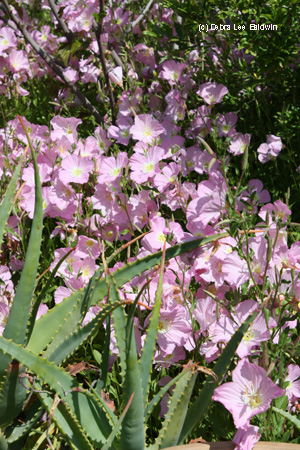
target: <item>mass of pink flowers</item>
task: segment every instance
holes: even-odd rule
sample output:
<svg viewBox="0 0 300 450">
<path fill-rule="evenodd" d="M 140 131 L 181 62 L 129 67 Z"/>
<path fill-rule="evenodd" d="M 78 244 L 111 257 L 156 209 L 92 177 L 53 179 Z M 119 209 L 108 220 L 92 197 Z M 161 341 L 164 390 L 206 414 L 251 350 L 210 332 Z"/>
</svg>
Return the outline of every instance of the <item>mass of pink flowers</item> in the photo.
<svg viewBox="0 0 300 450">
<path fill-rule="evenodd" d="M 268 410 L 273 399 L 284 396 L 288 399 L 288 410 L 295 411 L 300 397 L 300 365 L 290 362 L 283 377 L 274 382 L 262 361 L 264 343 L 278 344 L 282 331 L 289 337 L 297 325 L 294 310 L 299 312 L 300 294 L 300 241 L 289 242 L 287 228 L 292 212 L 286 201 L 272 198 L 259 178 L 250 179 L 230 204 L 236 188 L 229 185 L 227 171 L 232 160 L 241 161 L 250 148 L 262 165 L 276 158 L 285 147 L 280 137 L 270 134 L 258 148 L 251 148 L 251 134 L 239 132 L 239 118 L 236 112 L 222 112 L 222 103 L 231 88 L 208 80 L 196 81 L 197 50 L 191 50 L 185 62 L 174 59 L 159 60 L 156 52 L 141 42 L 129 51 L 134 65 L 127 60 L 122 68 L 112 57 L 107 60 L 108 75 L 116 102 L 116 120 L 107 114 L 104 122 L 94 127 L 94 131 L 85 137 L 81 119 L 67 114 L 61 104 L 68 103 L 71 92 L 22 38 L 19 32 L 2 21 L 0 16 L 0 93 L 8 96 L 28 96 L 27 79 L 55 76 L 60 87 L 55 114 L 49 122 L 39 126 L 23 118 L 35 148 L 42 185 L 44 220 L 51 224 L 50 237 L 60 243 L 53 256 L 49 271 L 73 248 L 56 273 L 59 282 L 53 294 L 54 303 L 61 302 L 77 289 L 86 286 L 101 262 L 100 253 L 111 245 L 121 246 L 143 232 L 149 231 L 140 241 L 138 254 L 128 257 L 127 263 L 167 248 L 196 238 L 227 231 L 226 237 L 168 261 L 165 266 L 161 312 L 154 365 L 158 371 L 180 363 L 198 352 L 206 365 L 216 361 L 235 332 L 255 310 L 258 314 L 237 348 L 230 376 L 215 390 L 213 400 L 222 403 L 232 415 L 237 432 L 234 441 L 239 449 L 251 449 L 260 436 L 258 428 L 251 421 L 256 415 Z M 24 233 L 24 218 L 33 219 L 35 196 L 34 173 L 31 158 L 27 155 L 18 186 L 19 193 L 16 205 L 9 220 L 5 244 L 12 252 L 9 265 L 0 264 L 0 334 L 4 329 L 14 291 L 13 276 L 21 270 L 24 262 L 20 244 Z M 98 11 L 98 1 L 83 2 L 59 1 L 58 8 L 70 31 L 81 35 L 87 46 L 85 56 L 70 61 L 63 71 L 71 82 L 96 85 L 102 72 L 94 57 L 98 47 L 96 36 L 92 33 L 94 16 Z M 143 285 L 148 282 L 137 307 L 145 315 L 145 304 L 150 310 L 143 323 L 136 318 L 136 335 L 138 350 L 142 349 L 155 298 L 159 274 L 154 270 L 143 273 L 124 285 L 120 292 L 122 298 L 133 302 Z M 10 179 L 27 142 L 25 134 L 15 118 L 0 130 L 0 175 L 6 182 Z M 118 53 L 118 32 L 136 18 L 119 0 L 116 7 L 108 7 L 103 22 L 102 45 Z M 54 55 L 62 39 L 45 26 L 38 30 L 22 9 L 28 30 L 41 48 Z M 228 146 L 223 159 L 205 144 L 210 135 L 216 137 Z M 229 224 L 234 220 L 251 217 L 253 226 L 232 233 Z M 163 19 L 166 23 L 176 20 L 165 7 Z M 98 311 L 98 306 L 89 310 L 84 323 L 92 319 Z M 197 109 L 187 111 L 190 98 L 197 98 Z M 117 355 L 112 326 L 111 358 Z M 137 24 L 132 32 L 141 38 L 141 27 Z M 150 15 L 156 17 L 158 9 L 155 1 Z M 96 98 L 109 104 L 108 94 Z M 42 304 L 38 317 L 51 305 Z M 112 270 L 124 265 L 125 261 L 116 263 Z M 42 2 L 42 9 L 49 10 L 48 2 Z M 140 88 L 144 82 L 147 90 Z"/>
</svg>

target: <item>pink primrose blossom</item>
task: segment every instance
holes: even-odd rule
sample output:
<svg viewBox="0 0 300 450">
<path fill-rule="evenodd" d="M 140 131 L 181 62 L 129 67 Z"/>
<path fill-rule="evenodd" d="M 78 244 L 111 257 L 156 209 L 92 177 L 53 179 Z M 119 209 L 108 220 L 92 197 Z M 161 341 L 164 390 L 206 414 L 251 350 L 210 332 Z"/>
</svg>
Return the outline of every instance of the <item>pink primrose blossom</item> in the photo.
<svg viewBox="0 0 300 450">
<path fill-rule="evenodd" d="M 154 50 L 153 48 L 149 48 L 144 44 L 138 44 L 134 47 L 133 51 L 138 52 L 136 55 L 136 60 L 140 62 L 151 69 L 149 70 L 154 70 L 156 66 L 154 54 Z"/>
<path fill-rule="evenodd" d="M 190 127 L 186 132 L 186 136 L 190 138 L 195 138 L 198 136 L 204 137 L 212 131 L 213 127 L 212 122 L 210 118 L 210 112 L 207 106 L 203 105 L 197 109 L 196 114 L 192 122 L 191 123 Z"/>
<path fill-rule="evenodd" d="M 168 368 L 173 365 L 177 363 L 186 359 L 186 354 L 185 350 L 183 346 L 176 346 L 173 351 L 169 354 L 165 354 L 161 349 L 159 349 L 155 352 L 154 361 L 156 368 L 159 370 L 163 368 Z"/>
<path fill-rule="evenodd" d="M 84 8 L 79 6 L 78 9 L 73 10 L 70 18 L 68 21 L 68 28 L 73 32 L 77 32 L 84 31 L 88 32 L 92 29 L 93 15 L 95 13 L 97 13 L 97 8 L 95 4 L 90 3 Z"/>
<path fill-rule="evenodd" d="M 272 160 L 276 159 L 283 147 L 283 145 L 280 137 L 275 136 L 271 134 L 267 136 L 267 143 L 261 144 L 257 150 L 258 154 L 258 158 L 260 162 L 264 164 L 270 160 Z"/>
<path fill-rule="evenodd" d="M 61 169 L 59 173 L 59 179 L 64 183 L 68 183 L 75 182 L 73 183 L 83 184 L 87 182 L 89 178 L 89 176 L 92 171 L 94 167 L 94 163 L 89 158 L 85 158 L 75 155 L 68 155 L 62 160 L 61 165 Z"/>
<path fill-rule="evenodd" d="M 162 65 L 162 69 L 159 75 L 160 78 L 169 82 L 170 85 L 172 86 L 177 83 L 180 79 L 182 71 L 187 67 L 187 63 L 181 63 L 171 60 L 167 60 L 169 61 L 165 61 Z"/>
<path fill-rule="evenodd" d="M 171 354 L 175 350 L 176 346 L 180 346 L 184 345 L 187 341 L 189 337 L 189 333 L 191 332 L 191 325 L 187 315 L 186 309 L 179 305 L 171 310 L 161 310 L 159 322 L 158 334 L 157 338 L 157 342 L 160 349 L 165 355 Z"/>
<path fill-rule="evenodd" d="M 59 286 L 56 290 L 54 294 L 54 298 L 55 304 L 61 303 L 64 299 L 70 297 L 70 296 L 73 292 L 74 291 L 70 288 L 68 288 L 63 286 Z"/>
<path fill-rule="evenodd" d="M 180 171 L 180 166 L 173 162 L 170 163 L 170 164 L 166 166 L 162 169 L 162 173 L 160 174 L 155 175 L 154 182 L 154 186 L 158 188 L 161 192 L 163 191 L 172 185 L 177 181 L 177 177 Z"/>
<path fill-rule="evenodd" d="M 120 86 L 121 87 L 123 87 L 123 70 L 121 66 L 119 66 L 114 68 L 109 71 L 108 75 L 111 81 L 112 82 Z"/>
<path fill-rule="evenodd" d="M 166 117 L 170 117 L 173 121 L 182 120 L 184 119 L 186 111 L 186 107 L 185 100 L 182 96 L 182 93 L 176 89 L 172 89 L 165 97 L 165 99 L 167 103 L 167 107 L 165 110 L 165 115 Z"/>
<path fill-rule="evenodd" d="M 159 147 L 153 146 L 155 147 L 151 147 L 147 155 L 147 156 L 135 153 L 129 160 L 129 165 L 132 171 L 131 174 L 131 179 L 137 183 L 142 183 L 147 181 L 150 179 L 156 174 L 160 172 L 159 164 L 164 155 L 164 150 Z"/>
<path fill-rule="evenodd" d="M 68 67 L 67 68 L 63 70 L 63 72 L 66 78 L 72 83 L 76 83 L 79 79 L 78 71 L 72 68 Z"/>
<path fill-rule="evenodd" d="M 166 240 L 168 230 L 166 227 L 166 220 L 162 217 L 154 217 L 151 221 L 151 232 L 143 238 L 141 242 L 143 246 L 147 248 L 151 251 L 156 251 L 163 248 L 163 246 Z M 167 244 L 167 248 L 170 246 Z"/>
<path fill-rule="evenodd" d="M 47 313 L 48 309 L 48 306 L 45 304 L 41 303 L 39 306 L 36 317 L 37 320 L 42 316 Z"/>
<path fill-rule="evenodd" d="M 244 153 L 246 149 L 250 145 L 251 135 L 249 134 L 245 134 L 239 133 L 233 137 L 229 146 L 228 151 L 229 152 L 235 155 L 240 155 Z"/>
<path fill-rule="evenodd" d="M 197 191 L 198 197 L 191 201 L 188 206 L 187 215 L 188 223 L 200 224 L 203 228 L 211 221 L 215 222 L 219 217 L 226 204 L 226 199 L 227 187 L 223 176 L 218 172 L 211 172 L 209 176 L 209 180 L 200 182 Z"/>
<path fill-rule="evenodd" d="M 250 204 L 253 206 L 253 211 L 257 213 L 257 205 L 260 203 L 266 203 L 270 202 L 271 198 L 269 192 L 265 189 L 263 189 L 263 183 L 258 179 L 251 179 L 248 184 L 248 191 L 243 191 L 237 200 L 237 205 L 239 210 L 245 209 L 245 204 L 241 200 Z"/>
<path fill-rule="evenodd" d="M 116 139 L 116 143 L 118 143 L 124 145 L 128 145 L 130 139 L 132 135 L 130 131 L 133 121 L 131 117 L 129 115 L 128 117 L 121 116 L 117 119 L 116 123 L 117 125 L 118 126 L 112 125 L 108 128 L 108 137 L 115 139 Z"/>
<path fill-rule="evenodd" d="M 85 258 L 90 255 L 93 259 L 97 259 L 99 257 L 100 253 L 99 245 L 97 241 L 87 236 L 79 235 L 75 253 L 81 258 Z"/>
<path fill-rule="evenodd" d="M 285 391 L 272 382 L 267 375 L 265 370 L 253 363 L 249 363 L 248 359 L 241 359 L 232 373 L 232 381 L 224 384 L 216 388 L 213 395 L 213 400 L 221 402 L 232 414 L 236 428 L 248 427 L 252 417 L 268 410 L 272 400 L 283 395 Z"/>
<path fill-rule="evenodd" d="M 217 120 L 216 124 L 218 128 L 218 134 L 220 137 L 225 136 L 232 137 L 236 132 L 234 128 L 233 127 L 237 121 L 238 117 L 236 113 L 230 112 L 229 112 L 225 114 L 225 116 L 220 115 Z"/>
<path fill-rule="evenodd" d="M 101 180 L 101 183 L 108 183 L 118 179 L 122 176 L 122 171 L 126 166 L 128 161 L 128 157 L 126 152 L 121 152 L 117 154 L 117 158 L 113 157 L 104 157 L 101 162 L 100 166 L 99 175 L 98 179 Z"/>
<path fill-rule="evenodd" d="M 99 126 L 100 127 L 95 128 L 94 134 L 96 139 L 97 139 L 99 150 L 100 148 L 100 153 L 107 152 L 109 147 L 110 147 L 111 143 L 107 138 L 105 130 Z"/>
<path fill-rule="evenodd" d="M 134 93 L 128 92 L 122 92 L 122 94 L 118 102 L 119 106 L 119 114 L 122 116 L 130 116 L 134 115 L 138 111 L 138 107 L 140 102 L 142 98 L 143 93 L 142 89 L 139 87 L 135 89 Z"/>
<path fill-rule="evenodd" d="M 259 427 L 250 425 L 246 426 L 248 427 L 238 429 L 233 439 L 233 441 L 236 445 L 235 450 L 253 450 L 253 449 L 255 445 L 259 440 L 261 436 L 259 432 Z"/>
<path fill-rule="evenodd" d="M 65 135 L 71 144 L 75 143 L 77 138 L 77 130 L 78 125 L 82 123 L 82 120 L 73 117 L 69 118 L 64 118 L 59 116 L 55 116 L 50 122 L 53 128 L 53 131 L 51 131 L 51 139 L 55 141 L 56 140 L 61 139 Z"/>
<path fill-rule="evenodd" d="M 0 53 L 1 57 L 2 55 L 4 56 L 6 52 L 6 50 L 16 48 L 17 46 L 18 41 L 17 40 L 15 31 L 12 28 L 8 27 L 2 27 L 0 30 Z"/>
<path fill-rule="evenodd" d="M 151 144 L 158 136 L 165 132 L 165 128 L 155 119 L 149 114 L 143 114 L 135 117 L 134 125 L 131 126 L 130 131 L 132 134 L 133 139 L 147 143 Z"/>
<path fill-rule="evenodd" d="M 29 71 L 29 62 L 26 54 L 24 51 L 16 50 L 12 50 L 12 51 L 9 55 L 9 62 L 11 69 L 13 73 L 17 73 L 21 71 L 21 70 L 28 71 Z"/>
<path fill-rule="evenodd" d="M 274 204 L 270 203 L 262 207 L 259 213 L 259 216 L 265 221 L 267 217 L 267 210 L 269 213 L 269 222 L 270 224 L 272 220 L 276 221 L 286 222 L 289 215 L 291 215 L 291 211 L 287 206 L 286 204 L 279 200 L 278 200 L 274 202 Z"/>
<path fill-rule="evenodd" d="M 217 343 L 224 342 L 228 342 L 241 325 L 258 306 L 257 302 L 251 300 L 247 300 L 242 302 L 235 307 L 235 314 L 232 315 L 233 320 L 226 316 L 221 316 L 214 328 L 212 342 Z M 267 327 L 265 319 L 261 312 L 250 325 L 236 351 L 237 354 L 241 359 L 251 354 L 252 349 L 255 347 L 260 347 L 260 342 L 267 341 L 270 339 L 270 333 L 268 329 L 275 326 L 276 322 L 271 318 Z"/>
<path fill-rule="evenodd" d="M 83 260 L 82 260 L 78 258 L 76 262 L 73 265 L 73 269 L 76 274 L 77 274 L 77 278 L 79 278 L 83 280 L 84 284 L 85 285 L 94 274 L 95 272 L 99 267 L 99 266 L 95 264 L 95 259 L 89 256 L 85 256 Z"/>
<path fill-rule="evenodd" d="M 286 390 L 286 394 L 288 398 L 289 402 L 293 402 L 293 403 L 298 401 L 300 397 L 300 368 L 298 365 L 290 364 L 288 367 L 288 374 L 285 379 L 285 382 L 287 382 Z"/>
<path fill-rule="evenodd" d="M 223 97 L 228 93 L 228 89 L 223 85 L 221 84 L 217 84 L 214 82 L 206 82 L 200 86 L 197 92 L 198 95 L 201 96 L 208 105 L 214 105 L 214 104 L 222 102 Z"/>
<path fill-rule="evenodd" d="M 3 334 L 6 324 L 9 313 L 10 310 L 8 305 L 4 302 L 0 301 L 0 336 Z"/>
</svg>

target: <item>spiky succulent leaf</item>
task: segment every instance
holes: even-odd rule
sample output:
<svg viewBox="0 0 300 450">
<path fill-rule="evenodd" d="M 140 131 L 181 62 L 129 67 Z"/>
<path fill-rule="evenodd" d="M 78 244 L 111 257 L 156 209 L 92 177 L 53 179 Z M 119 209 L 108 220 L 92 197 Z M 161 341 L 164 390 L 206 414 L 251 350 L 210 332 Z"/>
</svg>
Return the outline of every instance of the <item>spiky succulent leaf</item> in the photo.
<svg viewBox="0 0 300 450">
<path fill-rule="evenodd" d="M 36 155 L 25 127 L 23 126 L 31 151 L 34 166 L 35 188 L 35 205 L 34 214 L 26 256 L 20 280 L 17 287 L 15 296 L 12 304 L 10 310 L 3 336 L 7 338 L 11 339 L 20 344 L 26 343 L 26 335 L 28 320 L 30 313 L 31 303 L 37 275 L 42 236 L 43 220 L 43 203 L 40 178 L 36 159 Z M 16 368 L 11 362 L 11 358 L 7 355 L 3 355 L 0 351 L 0 426 L 4 426 L 17 416 L 21 410 L 26 394 L 26 390 L 18 382 L 18 375 L 23 371 L 22 367 L 18 366 L 18 371 L 12 369 Z"/>
<path fill-rule="evenodd" d="M 3 353 L 7 353 L 14 359 L 18 360 L 41 380 L 41 382 L 47 384 L 58 396 L 77 419 L 82 427 L 93 442 L 98 445 L 105 443 L 111 432 L 111 426 L 108 419 L 101 406 L 94 395 L 87 391 L 81 388 L 74 378 L 62 369 L 58 367 L 53 363 L 48 361 L 13 342 L 5 339 L 4 337 L 0 337 L 0 349 Z M 67 417 L 66 420 L 72 420 Z"/>
<path fill-rule="evenodd" d="M 148 396 L 151 378 L 151 374 L 153 369 L 153 363 L 159 324 L 160 311 L 162 300 L 163 279 L 164 273 L 164 266 L 166 245 L 164 245 L 162 256 L 159 279 L 155 298 L 155 302 L 153 307 L 148 329 L 147 332 L 139 364 L 143 393 L 144 411 L 148 404 Z"/>
<path fill-rule="evenodd" d="M 127 321 L 124 308 L 118 308 L 113 311 L 112 317 L 113 321 L 113 325 L 115 333 L 116 341 L 119 353 L 118 355 L 120 360 L 121 374 L 123 381 L 125 376 L 126 370 L 126 325 Z M 115 303 L 119 303 L 121 302 L 117 286 L 113 277 L 108 268 L 105 275 L 105 280 L 107 285 L 108 291 L 108 302 L 112 305 Z"/>
<path fill-rule="evenodd" d="M 18 181 L 21 169 L 23 162 L 23 157 L 16 168 L 5 193 L 0 204 L 0 254 L 1 250 L 2 241 L 6 225 L 11 211 L 13 206 L 13 202 Z"/>
<path fill-rule="evenodd" d="M 259 312 L 254 311 L 235 333 L 230 340 L 215 365 L 213 371 L 218 378 L 218 382 L 214 381 L 213 377 L 209 376 L 202 389 L 199 395 L 188 410 L 179 440 L 179 444 L 183 443 L 193 430 L 195 426 L 201 422 L 210 405 L 213 393 L 215 389 L 225 375 L 226 371 L 233 359 L 237 348 L 251 323 L 252 323 Z"/>
<path fill-rule="evenodd" d="M 53 338 L 53 336 L 57 329 L 67 318 L 77 325 L 80 315 L 79 311 L 82 300 L 82 288 L 53 308 L 36 322 L 28 345 L 30 349 L 36 353 L 41 353 L 47 345 Z M 114 272 L 114 277 L 117 287 L 120 287 L 137 276 L 141 275 L 144 271 L 152 268 L 160 263 L 162 255 L 162 250 L 124 266 Z M 200 238 L 174 246 L 166 250 L 166 255 L 165 259 L 168 260 L 183 253 L 190 251 L 207 244 L 228 236 L 227 232 L 214 235 Z M 91 305 L 107 296 L 108 290 L 105 279 L 98 280 L 102 269 L 98 269 L 91 280 L 92 285 L 94 288 L 94 296 Z M 74 311 L 70 317 L 69 316 L 70 311 Z M 97 287 L 93 286 L 97 281 Z"/>
<path fill-rule="evenodd" d="M 106 318 L 108 316 L 118 307 L 124 305 L 121 301 L 113 304 L 109 304 L 102 307 L 101 311 L 96 315 L 97 316 L 84 326 L 79 325 L 75 331 L 59 341 L 56 341 L 56 346 L 51 344 L 43 354 L 43 357 L 56 364 L 60 365 L 70 356 L 82 345 L 86 342 L 89 337 L 97 330 L 99 330 L 99 328 Z"/>
<path fill-rule="evenodd" d="M 181 430 L 184 422 L 197 375 L 197 370 L 194 365 L 190 362 L 190 369 L 186 371 L 182 377 L 176 382 L 174 389 L 168 403 L 168 411 L 164 419 L 163 425 L 156 440 L 155 444 L 151 446 L 151 450 L 157 450 L 177 445 Z"/>
<path fill-rule="evenodd" d="M 123 421 L 121 433 L 119 450 L 144 450 L 145 446 L 144 415 L 143 394 L 139 367 L 134 332 L 133 316 L 131 320 L 127 322 L 126 331 L 126 370 L 124 388 L 124 397 L 126 405 L 129 401 L 133 393 L 131 404 Z"/>
<path fill-rule="evenodd" d="M 35 203 L 34 214 L 28 246 L 24 265 L 22 271 L 20 280 L 17 287 L 13 303 L 12 303 L 3 336 L 8 339 L 11 339 L 15 342 L 23 345 L 25 343 L 28 320 L 32 303 L 32 299 L 35 286 L 39 263 L 43 224 L 43 202 L 41 184 L 35 152 L 26 129 L 21 121 L 25 133 L 30 147 L 33 161 L 35 185 Z"/>
</svg>

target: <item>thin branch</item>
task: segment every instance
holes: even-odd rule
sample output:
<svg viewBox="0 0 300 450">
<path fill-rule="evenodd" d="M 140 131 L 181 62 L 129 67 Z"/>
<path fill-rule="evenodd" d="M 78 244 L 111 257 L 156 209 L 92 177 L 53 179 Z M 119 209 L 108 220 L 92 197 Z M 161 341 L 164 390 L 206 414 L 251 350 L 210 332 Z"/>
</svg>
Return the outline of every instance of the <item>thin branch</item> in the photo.
<svg viewBox="0 0 300 450">
<path fill-rule="evenodd" d="M 59 15 L 59 13 L 56 5 L 54 1 L 55 0 L 48 0 L 49 5 L 62 30 L 66 36 L 67 39 L 70 44 L 72 44 L 74 34 L 73 36 L 73 34 L 68 28 L 65 22 Z"/>
<path fill-rule="evenodd" d="M 93 114 L 96 119 L 98 123 L 103 123 L 104 120 L 97 110 L 90 102 L 74 83 L 71 82 L 68 77 L 64 74 L 62 70 L 54 60 L 54 58 L 41 48 L 31 36 L 25 27 L 13 13 L 10 9 L 7 0 L 2 0 L 2 1 L 7 12 L 11 19 L 16 25 L 26 40 L 47 64 L 64 82 L 73 92 L 79 99 L 86 108 Z"/>
<path fill-rule="evenodd" d="M 154 1 L 155 0 L 150 0 L 143 11 L 142 12 L 132 24 L 131 30 L 132 29 L 143 20 L 144 17 L 148 11 L 151 7 Z"/>
</svg>

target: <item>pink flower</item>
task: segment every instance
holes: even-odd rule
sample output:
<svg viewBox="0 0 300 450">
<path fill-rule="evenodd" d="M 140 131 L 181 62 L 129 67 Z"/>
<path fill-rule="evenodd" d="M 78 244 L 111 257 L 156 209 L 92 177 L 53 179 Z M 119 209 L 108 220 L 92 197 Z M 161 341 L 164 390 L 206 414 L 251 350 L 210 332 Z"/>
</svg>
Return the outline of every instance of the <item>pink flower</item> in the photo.
<svg viewBox="0 0 300 450">
<path fill-rule="evenodd" d="M 197 190 L 198 196 L 189 203 L 187 213 L 188 222 L 190 223 L 199 224 L 199 227 L 205 227 L 211 221 L 215 222 L 219 218 L 221 211 L 226 207 L 226 199 L 227 187 L 223 176 L 218 172 L 211 172 L 209 176 L 209 180 L 200 182 Z"/>
<path fill-rule="evenodd" d="M 288 398 L 289 402 L 296 402 L 300 397 L 300 368 L 298 365 L 290 364 L 288 367 L 288 374 L 284 381 L 288 383 L 286 387 L 286 394 Z"/>
<path fill-rule="evenodd" d="M 191 325 L 187 318 L 186 309 L 179 305 L 171 310 L 162 310 L 160 316 L 157 340 L 160 349 L 165 355 L 172 354 L 177 346 L 181 346 L 185 344 L 189 338 L 189 335 L 191 331 Z"/>
<path fill-rule="evenodd" d="M 267 136 L 267 143 L 261 144 L 258 149 L 258 158 L 260 162 L 264 164 L 265 163 L 272 159 L 276 159 L 283 147 L 283 145 L 280 137 L 275 136 L 271 134 Z"/>
<path fill-rule="evenodd" d="M 29 67 L 29 62 L 25 52 L 23 51 L 16 50 L 12 50 L 12 51 L 9 56 L 9 61 L 11 68 L 12 72 L 16 73 L 22 70 L 28 71 L 30 66 Z"/>
<path fill-rule="evenodd" d="M 65 135 L 72 144 L 76 142 L 77 136 L 77 126 L 82 123 L 81 119 L 77 119 L 73 117 L 69 118 L 64 118 L 59 116 L 55 116 L 50 122 L 54 129 L 51 133 L 52 140 L 56 140 L 61 139 Z"/>
<path fill-rule="evenodd" d="M 239 327 L 258 306 L 257 302 L 250 300 L 245 300 L 235 307 L 235 314 L 232 314 L 232 319 L 224 315 L 220 317 L 219 321 L 216 323 L 213 334 L 212 342 L 216 343 L 223 342 L 228 342 Z M 260 346 L 261 342 L 266 341 L 270 339 L 270 333 L 267 327 L 265 318 L 261 312 L 255 319 L 249 327 L 248 330 L 244 336 L 236 351 L 237 355 L 241 358 L 251 354 L 252 348 Z M 268 325 L 269 329 L 275 324 L 274 319 L 270 319 Z"/>
<path fill-rule="evenodd" d="M 133 139 L 141 141 L 145 143 L 150 143 L 160 135 L 165 132 L 165 128 L 155 119 L 149 114 L 144 114 L 137 116 L 136 115 L 134 125 L 130 129 Z"/>
<path fill-rule="evenodd" d="M 181 74 L 182 70 L 184 70 L 187 65 L 186 63 L 181 63 L 171 60 L 167 61 L 165 61 L 162 65 L 162 70 L 159 75 L 159 77 L 170 82 L 168 83 L 172 86 L 177 82 L 179 81 Z"/>
<path fill-rule="evenodd" d="M 230 112 L 225 114 L 225 116 L 220 116 L 216 122 L 216 124 L 218 127 L 218 133 L 220 137 L 225 136 L 227 136 L 232 137 L 234 133 L 235 135 L 235 130 L 233 127 L 237 121 L 238 117 L 237 114 L 233 113 L 234 112 Z"/>
<path fill-rule="evenodd" d="M 239 428 L 233 439 L 233 441 L 236 445 L 235 450 L 252 450 L 257 442 L 258 442 L 261 436 L 259 432 L 259 427 L 250 425 L 249 425 L 245 428 Z"/>
<path fill-rule="evenodd" d="M 108 137 L 115 139 L 116 139 L 116 143 L 119 143 L 127 146 L 131 137 L 130 129 L 133 121 L 131 117 L 127 117 L 121 116 L 116 121 L 117 126 L 111 125 L 108 129 Z"/>
<path fill-rule="evenodd" d="M 159 163 L 164 155 L 164 150 L 157 146 L 151 148 L 146 156 L 136 153 L 130 158 L 129 165 L 132 171 L 131 176 L 132 180 L 138 183 L 142 183 L 147 181 L 153 177 L 156 174 L 160 172 Z"/>
<path fill-rule="evenodd" d="M 122 169 L 126 167 L 128 161 L 128 157 L 126 152 L 120 152 L 117 156 L 117 158 L 113 157 L 104 157 L 100 164 L 100 167 L 98 180 L 106 183 L 111 182 L 119 178 L 122 174 Z"/>
<path fill-rule="evenodd" d="M 111 69 L 108 74 L 111 81 L 121 87 L 123 87 L 123 70 L 121 66 L 118 66 L 118 67 Z"/>
<path fill-rule="evenodd" d="M 79 156 L 75 155 L 69 155 L 63 159 L 61 163 L 61 169 L 59 173 L 59 178 L 64 184 L 74 182 L 74 183 L 83 184 L 87 182 L 89 178 L 90 172 L 93 170 L 94 164 L 92 161 L 87 158 L 83 158 Z"/>
<path fill-rule="evenodd" d="M 239 155 L 243 154 L 250 143 L 251 136 L 252 135 L 248 134 L 243 135 L 242 133 L 238 133 L 237 135 L 232 138 L 231 143 L 228 150 L 231 153 L 235 155 Z"/>
<path fill-rule="evenodd" d="M 221 402 L 232 414 L 236 428 L 240 428 L 248 426 L 252 417 L 268 410 L 272 400 L 283 395 L 285 391 L 272 382 L 263 368 L 259 367 L 255 364 L 251 363 L 246 359 L 242 359 L 237 365 L 232 374 L 232 381 L 224 384 L 216 388 L 213 396 L 213 400 Z"/>
<path fill-rule="evenodd" d="M 203 84 L 199 87 L 199 88 L 197 92 L 198 95 L 202 97 L 207 104 L 212 105 L 216 104 L 221 102 L 224 96 L 228 93 L 228 89 L 223 85 L 221 84 L 217 84 L 214 82 L 208 82 Z"/>
<path fill-rule="evenodd" d="M 8 27 L 2 27 L 0 30 L 0 55 L 1 55 L 8 49 L 12 48 L 16 48 L 18 42 L 17 40 L 15 31 L 12 28 Z"/>
<path fill-rule="evenodd" d="M 267 211 L 269 211 L 269 224 L 274 219 L 276 222 L 280 220 L 283 223 L 287 221 L 287 217 L 291 214 L 291 210 L 287 207 L 288 206 L 279 200 L 276 200 L 273 205 L 270 203 L 262 207 L 258 215 L 264 220 L 266 220 L 267 215 Z"/>
</svg>

